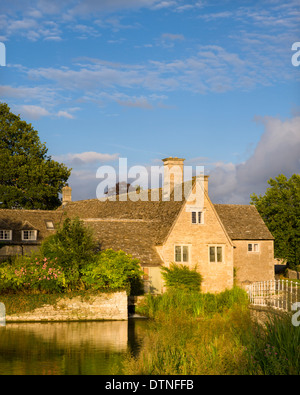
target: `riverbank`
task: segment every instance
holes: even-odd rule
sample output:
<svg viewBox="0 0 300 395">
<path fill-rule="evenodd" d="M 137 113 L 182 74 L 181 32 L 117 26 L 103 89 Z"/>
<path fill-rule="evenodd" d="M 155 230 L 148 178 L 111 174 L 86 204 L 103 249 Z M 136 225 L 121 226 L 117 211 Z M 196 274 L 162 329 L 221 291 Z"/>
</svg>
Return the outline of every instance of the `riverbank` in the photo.
<svg viewBox="0 0 300 395">
<path fill-rule="evenodd" d="M 139 375 L 275 375 L 300 375 L 300 328 L 292 325 L 291 317 L 274 315 L 265 321 L 263 326 L 253 319 L 247 296 L 243 290 L 236 288 L 217 295 L 175 292 L 165 294 L 154 298 L 149 296 L 139 308 L 139 312 L 152 318 L 149 331 L 145 334 L 140 352 L 136 357 L 128 356 L 124 359 L 122 374 Z"/>
<path fill-rule="evenodd" d="M 111 293 L 97 293 L 73 294 L 47 295 L 43 294 L 23 295 L 10 295 L 0 296 L 0 302 L 4 304 L 6 308 L 6 323 L 13 322 L 48 322 L 71 321 L 111 320 L 128 320 L 128 310 L 127 293 L 123 291 Z"/>
</svg>

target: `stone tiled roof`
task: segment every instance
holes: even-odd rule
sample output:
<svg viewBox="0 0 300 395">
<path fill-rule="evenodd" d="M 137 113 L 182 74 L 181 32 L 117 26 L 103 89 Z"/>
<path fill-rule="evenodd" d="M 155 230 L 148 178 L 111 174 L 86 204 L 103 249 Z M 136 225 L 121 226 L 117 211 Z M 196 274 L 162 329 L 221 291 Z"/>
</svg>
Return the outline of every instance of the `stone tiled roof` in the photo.
<svg viewBox="0 0 300 395">
<path fill-rule="evenodd" d="M 162 263 L 154 246 L 163 244 L 185 201 L 162 201 L 161 190 L 159 190 L 160 196 L 159 201 L 151 201 L 150 197 L 145 201 L 139 200 L 135 202 L 129 199 L 123 201 L 119 199 L 115 201 L 94 199 L 70 202 L 65 206 L 54 211 L 34 210 L 12 210 L 0 209 L 0 229 L 13 229 L 13 239 L 11 243 L 21 243 L 21 229 L 38 229 L 38 244 L 47 236 L 53 234 L 53 230 L 47 229 L 46 221 L 51 221 L 58 227 L 66 217 L 74 218 L 78 217 L 93 229 L 95 235 L 100 244 L 102 249 L 110 248 L 124 251 L 139 259 L 143 265 L 158 265 Z M 214 206 L 231 240 L 253 240 L 274 239 L 254 206 L 214 204 Z"/>
<path fill-rule="evenodd" d="M 221 204 L 213 204 L 227 232 L 232 240 L 270 240 L 274 239 L 274 238 L 268 229 L 257 210 L 255 206 L 251 205 L 243 205 Z"/>
<path fill-rule="evenodd" d="M 100 243 L 102 248 L 112 248 L 116 250 L 121 249 L 139 259 L 142 264 L 160 264 L 161 260 L 156 251 L 155 246 L 163 243 L 183 204 L 183 201 L 176 201 L 172 200 L 168 201 L 149 201 L 138 201 L 134 202 L 129 199 L 126 201 L 112 201 L 108 200 L 104 201 L 100 201 L 96 199 L 70 202 L 65 207 L 58 210 L 64 212 L 66 216 L 73 218 L 77 216 L 92 228 L 97 239 Z"/>
<path fill-rule="evenodd" d="M 0 209 L 0 229 L 5 230 L 13 230 L 12 238 L 12 242 L 6 242 L 12 244 L 21 242 L 21 230 L 37 230 L 37 242 L 39 243 L 46 237 L 53 234 L 53 230 L 49 230 L 46 225 L 46 221 L 52 221 L 56 229 L 61 221 L 62 213 L 57 211 L 49 210 L 50 211 L 42 210 L 30 210 L 8 209 Z M 33 242 L 28 241 L 29 244 Z"/>
</svg>

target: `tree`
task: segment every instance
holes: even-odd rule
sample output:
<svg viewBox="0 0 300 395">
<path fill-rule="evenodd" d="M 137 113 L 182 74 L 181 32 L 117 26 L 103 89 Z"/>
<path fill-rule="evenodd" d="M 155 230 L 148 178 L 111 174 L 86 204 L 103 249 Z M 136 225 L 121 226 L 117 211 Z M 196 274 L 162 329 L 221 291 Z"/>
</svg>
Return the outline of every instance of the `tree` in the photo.
<svg viewBox="0 0 300 395">
<path fill-rule="evenodd" d="M 251 204 L 254 204 L 275 239 L 274 244 L 274 253 L 276 258 L 287 260 L 288 266 L 293 269 L 300 264 L 300 250 L 299 246 L 300 242 L 300 175 L 294 174 L 288 179 L 282 174 L 274 179 L 270 179 L 268 183 L 271 187 L 267 189 L 264 196 L 260 195 L 258 197 L 255 193 L 251 195 Z"/>
<path fill-rule="evenodd" d="M 79 282 L 81 271 L 86 265 L 95 260 L 95 253 L 97 246 L 91 228 L 87 227 L 79 218 L 72 219 L 66 218 L 61 227 L 56 233 L 44 240 L 41 246 L 41 255 L 54 261 L 57 260 L 63 269 L 65 274 L 66 280 L 70 288 L 74 289 L 79 286 L 78 282 Z"/>
<path fill-rule="evenodd" d="M 41 143 L 37 131 L 33 129 L 32 125 L 27 123 L 21 119 L 19 115 L 13 114 L 5 103 L 0 103 L 0 203 L 0 208 L 48 209 L 55 209 L 61 204 L 59 194 L 69 178 L 71 171 L 66 166 L 51 159 L 47 154 L 48 150 L 45 145 Z"/>
</svg>

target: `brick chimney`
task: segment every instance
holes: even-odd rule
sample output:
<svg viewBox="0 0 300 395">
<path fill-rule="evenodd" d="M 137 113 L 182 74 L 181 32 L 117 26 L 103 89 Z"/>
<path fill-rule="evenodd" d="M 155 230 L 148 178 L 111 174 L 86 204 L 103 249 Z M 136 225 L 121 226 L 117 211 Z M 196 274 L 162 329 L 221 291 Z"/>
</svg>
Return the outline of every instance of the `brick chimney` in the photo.
<svg viewBox="0 0 300 395">
<path fill-rule="evenodd" d="M 170 157 L 162 160 L 164 163 L 164 176 L 163 185 L 164 191 L 169 191 L 170 194 L 173 191 L 175 186 L 183 183 L 183 169 L 184 165 L 183 163 L 185 159 L 180 158 L 176 157 Z"/>
<path fill-rule="evenodd" d="M 67 203 L 72 201 L 72 188 L 67 185 L 66 186 L 62 188 L 62 204 L 64 205 L 68 204 Z"/>
</svg>

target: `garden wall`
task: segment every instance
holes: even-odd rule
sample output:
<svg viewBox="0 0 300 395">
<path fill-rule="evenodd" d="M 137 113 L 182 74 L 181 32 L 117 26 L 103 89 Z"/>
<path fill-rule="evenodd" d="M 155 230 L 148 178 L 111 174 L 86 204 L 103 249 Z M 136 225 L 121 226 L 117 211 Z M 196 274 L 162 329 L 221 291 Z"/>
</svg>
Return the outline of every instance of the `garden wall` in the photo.
<svg viewBox="0 0 300 395">
<path fill-rule="evenodd" d="M 6 315 L 6 322 L 19 322 L 72 321 L 105 320 L 128 320 L 128 305 L 126 291 L 122 292 L 110 293 L 105 294 L 73 297 L 63 296 L 57 301 L 55 305 L 44 305 L 41 307 L 25 313 L 20 314 Z"/>
</svg>

